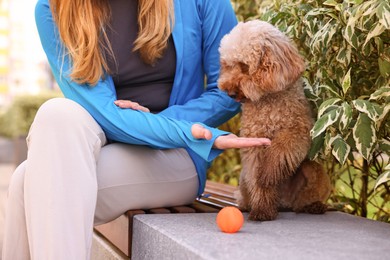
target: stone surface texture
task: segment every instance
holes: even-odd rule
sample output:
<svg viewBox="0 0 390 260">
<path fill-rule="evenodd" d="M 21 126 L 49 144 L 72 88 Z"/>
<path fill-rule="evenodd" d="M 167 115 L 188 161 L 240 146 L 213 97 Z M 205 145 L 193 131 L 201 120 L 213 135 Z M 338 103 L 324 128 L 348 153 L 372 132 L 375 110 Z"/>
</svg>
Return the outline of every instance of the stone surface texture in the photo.
<svg viewBox="0 0 390 260">
<path fill-rule="evenodd" d="M 277 220 L 265 222 L 258 222 L 248 221 L 245 213 L 245 224 L 239 232 L 232 234 L 227 234 L 219 231 L 215 221 L 216 213 L 193 214 L 135 215 L 134 226 L 132 259 L 236 259 L 300 259 L 313 259 L 317 260 L 326 259 L 371 259 L 388 259 L 390 244 L 390 224 L 379 222 L 338 212 L 328 212 L 324 215 L 297 214 L 290 212 L 279 213 Z"/>
</svg>

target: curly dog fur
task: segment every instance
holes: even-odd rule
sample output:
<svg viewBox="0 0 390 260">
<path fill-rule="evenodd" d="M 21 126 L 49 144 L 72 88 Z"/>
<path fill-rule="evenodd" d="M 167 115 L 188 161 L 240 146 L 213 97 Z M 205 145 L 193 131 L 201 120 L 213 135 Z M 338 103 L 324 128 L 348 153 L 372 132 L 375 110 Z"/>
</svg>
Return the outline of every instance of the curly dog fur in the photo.
<svg viewBox="0 0 390 260">
<path fill-rule="evenodd" d="M 219 88 L 238 101 L 242 102 L 242 111 L 240 135 L 246 137 L 266 137 L 272 140 L 271 146 L 241 149 L 242 164 L 243 168 L 240 178 L 240 197 L 238 201 L 240 208 L 249 211 L 249 220 L 272 220 L 276 218 L 278 213 L 278 207 L 292 208 L 295 212 L 306 212 L 316 214 L 323 214 L 327 208 L 323 202 L 329 197 L 331 187 L 329 179 L 319 164 L 305 159 L 311 144 L 310 130 L 314 126 L 309 104 L 304 94 L 301 76 L 305 69 L 305 63 L 295 47 L 286 36 L 273 26 L 265 22 L 256 20 L 244 23 L 240 23 L 227 35 L 222 39 L 220 47 L 221 71 L 219 82 Z"/>
</svg>

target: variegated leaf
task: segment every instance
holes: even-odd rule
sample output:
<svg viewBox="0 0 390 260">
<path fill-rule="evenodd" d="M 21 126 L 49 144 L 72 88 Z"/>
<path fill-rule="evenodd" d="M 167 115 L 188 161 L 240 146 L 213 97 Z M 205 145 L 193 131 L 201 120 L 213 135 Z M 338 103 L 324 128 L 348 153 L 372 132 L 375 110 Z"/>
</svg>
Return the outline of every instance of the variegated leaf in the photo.
<svg viewBox="0 0 390 260">
<path fill-rule="evenodd" d="M 373 93 L 371 94 L 369 99 L 372 100 L 376 100 L 380 99 L 384 97 L 389 97 L 390 95 L 390 87 L 382 87 L 378 89 Z"/>
<path fill-rule="evenodd" d="M 318 110 L 318 113 L 317 118 L 319 118 L 328 110 L 332 108 L 334 109 L 339 107 L 334 105 L 338 104 L 337 103 L 341 102 L 341 99 L 337 98 L 330 98 L 332 99 L 328 99 L 321 104 Z"/>
<path fill-rule="evenodd" d="M 330 6 L 335 6 L 339 4 L 334 0 L 328 0 L 324 2 L 323 1 L 323 5 Z"/>
<path fill-rule="evenodd" d="M 390 141 L 383 138 L 378 141 L 378 146 L 379 150 L 385 153 L 390 155 Z"/>
<path fill-rule="evenodd" d="M 375 108 L 372 103 L 366 100 L 357 99 L 357 100 L 352 101 L 353 104 L 358 111 L 366 114 L 370 117 L 369 118 L 375 122 L 377 120 L 378 114 Z"/>
<path fill-rule="evenodd" d="M 305 96 L 311 101 L 315 102 L 316 101 L 319 99 L 318 95 L 318 91 L 312 86 L 310 84 L 306 78 L 303 78 L 303 83 Z"/>
<path fill-rule="evenodd" d="M 325 46 L 329 46 L 332 40 L 334 35 L 336 34 L 338 27 L 337 23 L 335 21 L 337 20 L 331 19 L 325 27 L 327 31 L 327 36 L 326 34 L 325 40 L 324 42 Z"/>
<path fill-rule="evenodd" d="M 341 13 L 340 11 L 340 21 L 344 23 L 345 24 L 347 23 L 350 16 L 351 15 L 349 9 L 345 10 L 344 9 Z"/>
<path fill-rule="evenodd" d="M 327 13 L 331 12 L 331 10 L 327 8 L 316 8 L 312 10 L 306 14 L 305 19 L 306 19 L 311 16 L 315 16 L 327 14 Z"/>
<path fill-rule="evenodd" d="M 366 45 L 369 41 L 370 40 L 374 37 L 375 37 L 381 34 L 385 31 L 386 28 L 380 23 L 378 23 L 368 34 L 365 41 L 364 45 Z"/>
<path fill-rule="evenodd" d="M 371 152 L 376 141 L 376 134 L 375 125 L 373 121 L 364 113 L 360 113 L 358 117 L 357 121 L 353 129 L 353 137 L 355 141 L 358 152 L 368 161 L 370 161 L 372 156 Z"/>
<path fill-rule="evenodd" d="M 386 117 L 390 110 L 390 103 L 388 103 L 383 107 L 381 107 L 380 112 L 376 120 L 376 125 L 378 129 L 379 129 L 381 125 Z M 379 109 L 375 109 L 378 111 L 379 111 Z"/>
<path fill-rule="evenodd" d="M 336 58 L 337 61 L 347 66 L 350 64 L 351 58 L 351 46 L 349 45 L 346 47 L 341 47 Z"/>
<path fill-rule="evenodd" d="M 325 114 L 320 118 L 318 119 L 314 125 L 313 129 L 311 130 L 311 134 L 312 138 L 314 138 L 322 133 L 326 131 L 327 128 L 338 120 L 340 114 L 340 110 L 338 109 L 333 109 Z"/>
<path fill-rule="evenodd" d="M 337 24 L 336 24 L 334 19 L 331 19 L 316 33 L 315 34 L 311 41 L 310 46 L 311 49 L 316 51 L 319 52 L 324 48 L 328 48 L 333 37 L 337 30 Z"/>
<path fill-rule="evenodd" d="M 388 1 L 386 0 L 384 0 L 378 5 L 377 10 L 377 14 L 379 21 L 386 29 L 390 29 L 390 5 Z"/>
<path fill-rule="evenodd" d="M 331 144 L 332 137 L 332 133 L 329 131 L 328 130 L 325 134 L 324 139 L 324 154 L 325 156 L 329 156 L 331 154 L 332 148 L 330 144 Z"/>
<path fill-rule="evenodd" d="M 321 93 L 323 93 L 327 95 L 328 97 L 330 93 L 331 95 L 332 96 L 341 98 L 341 97 L 339 93 L 339 90 L 335 88 L 337 87 L 327 85 L 323 84 L 325 85 L 321 85 L 318 87 L 321 91 Z"/>
<path fill-rule="evenodd" d="M 312 142 L 310 149 L 308 153 L 308 157 L 312 160 L 314 160 L 318 155 L 318 154 L 321 150 L 323 146 L 324 142 L 324 133 L 323 133 L 313 139 Z"/>
<path fill-rule="evenodd" d="M 390 75 L 390 61 L 382 58 L 383 57 L 379 57 L 378 60 L 378 64 L 380 73 L 383 77 L 388 78 Z"/>
<path fill-rule="evenodd" d="M 374 39 L 374 43 L 375 42 L 378 53 L 383 53 L 384 48 L 384 44 L 382 39 L 378 37 L 375 37 Z"/>
<path fill-rule="evenodd" d="M 334 13 L 328 13 L 327 15 L 331 16 L 333 19 L 338 20 L 339 20 L 340 17 Z M 342 4 L 338 4 L 333 8 L 339 12 L 342 10 Z"/>
<path fill-rule="evenodd" d="M 304 22 L 306 29 L 307 30 L 305 30 L 309 37 L 312 38 L 314 33 L 315 33 L 317 24 L 316 21 L 310 20 L 306 20 L 302 21 Z"/>
<path fill-rule="evenodd" d="M 358 27 L 361 28 L 373 28 L 372 24 L 376 21 L 375 17 L 376 13 L 376 5 L 375 3 L 371 3 L 369 6 L 365 6 L 361 5 L 357 7 L 357 12 L 359 15 L 359 17 L 357 17 L 358 23 L 359 24 Z M 365 29 L 365 32 L 367 32 L 367 29 Z M 364 8 L 367 7 L 369 8 Z M 361 13 L 361 17 L 360 15 Z"/>
<path fill-rule="evenodd" d="M 368 42 L 367 44 L 363 46 L 363 50 L 362 51 L 365 56 L 368 57 L 371 55 L 374 50 L 375 50 L 372 42 Z"/>
<path fill-rule="evenodd" d="M 351 147 L 351 151 L 348 156 L 348 158 L 350 161 L 354 161 L 355 159 L 355 155 L 359 153 L 354 152 L 356 151 L 356 145 L 355 140 L 354 140 L 352 131 L 348 131 L 344 137 L 343 135 L 343 138 L 347 144 Z M 359 156 L 361 157 L 360 154 Z"/>
<path fill-rule="evenodd" d="M 378 186 L 389 181 L 390 181 L 390 169 L 388 170 L 387 170 L 379 176 L 377 180 L 376 181 L 375 188 L 373 189 L 377 189 Z M 388 168 L 387 166 L 386 168 Z"/>
<path fill-rule="evenodd" d="M 358 5 L 362 3 L 364 1 L 362 0 L 346 0 L 346 2 Z"/>
<path fill-rule="evenodd" d="M 350 105 L 346 102 L 345 101 L 342 105 L 342 110 L 340 118 L 339 125 L 340 130 L 344 130 L 348 128 L 352 119 L 352 109 Z"/>
<path fill-rule="evenodd" d="M 346 161 L 351 150 L 351 148 L 339 134 L 331 139 L 330 143 L 333 149 L 332 148 L 332 153 L 334 157 L 338 160 L 341 165 L 344 165 Z"/>
<path fill-rule="evenodd" d="M 351 71 L 351 67 L 345 75 L 342 82 L 342 87 L 344 95 L 346 94 L 351 85 L 351 77 L 350 75 Z"/>
<path fill-rule="evenodd" d="M 362 12 L 362 16 L 370 16 L 376 12 L 377 4 L 376 5 L 375 1 L 366 1 L 366 2 L 359 6 L 358 9 Z"/>
<path fill-rule="evenodd" d="M 344 31 L 343 36 L 347 41 L 350 45 L 356 49 L 358 48 L 358 42 L 357 37 L 355 33 L 355 24 L 357 20 L 357 18 L 353 16 L 352 16 L 348 19 L 348 23 Z"/>
</svg>

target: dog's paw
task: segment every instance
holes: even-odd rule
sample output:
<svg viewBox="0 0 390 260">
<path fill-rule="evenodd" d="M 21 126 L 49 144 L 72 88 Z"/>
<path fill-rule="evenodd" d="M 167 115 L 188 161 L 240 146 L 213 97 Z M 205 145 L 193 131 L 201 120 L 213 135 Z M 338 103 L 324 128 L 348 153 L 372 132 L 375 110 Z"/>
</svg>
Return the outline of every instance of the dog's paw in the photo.
<svg viewBox="0 0 390 260">
<path fill-rule="evenodd" d="M 312 214 L 324 214 L 327 210 L 328 209 L 327 205 L 319 201 L 318 201 L 311 204 L 305 206 L 300 209 L 295 210 L 296 212 L 300 212 Z"/>
<path fill-rule="evenodd" d="M 267 210 L 251 210 L 249 214 L 248 219 L 254 221 L 268 221 L 275 220 L 277 217 L 278 213 L 276 209 L 271 209 Z"/>
<path fill-rule="evenodd" d="M 250 207 L 246 204 L 242 203 L 239 202 L 238 204 L 238 208 L 243 212 L 248 212 L 250 211 Z"/>
</svg>

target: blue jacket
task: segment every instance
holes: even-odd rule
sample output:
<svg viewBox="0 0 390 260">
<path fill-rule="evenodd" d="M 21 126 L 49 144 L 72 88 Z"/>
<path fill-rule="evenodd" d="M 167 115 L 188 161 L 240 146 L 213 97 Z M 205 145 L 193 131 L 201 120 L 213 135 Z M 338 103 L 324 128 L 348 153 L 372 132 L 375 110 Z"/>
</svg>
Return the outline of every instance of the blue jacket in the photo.
<svg viewBox="0 0 390 260">
<path fill-rule="evenodd" d="M 96 86 L 80 85 L 71 80 L 69 76 L 71 65 L 68 57 L 64 55 L 57 28 L 53 20 L 49 5 L 49 0 L 38 0 L 35 11 L 36 22 L 41 42 L 54 76 L 65 97 L 75 101 L 85 108 L 94 118 L 103 129 L 108 139 L 120 142 L 137 145 L 145 145 L 157 149 L 186 148 L 194 162 L 199 178 L 199 195 L 203 192 L 206 179 L 206 171 L 210 161 L 220 154 L 220 150 L 212 148 L 215 138 L 228 133 L 215 128 L 236 114 L 239 110 L 239 104 L 218 89 L 217 84 L 220 69 L 218 48 L 221 38 L 235 26 L 237 21 L 229 0 L 174 0 L 175 18 L 173 37 L 176 53 L 176 72 L 168 108 L 158 114 L 154 114 L 128 109 L 120 109 L 113 103 L 116 99 L 115 89 L 112 78 L 108 75 L 101 78 Z M 195 122 L 200 123 L 211 130 L 214 137 L 210 140 L 201 140 L 193 138 L 191 132 L 191 127 Z M 207 81 L 205 86 L 205 75 Z"/>
</svg>

